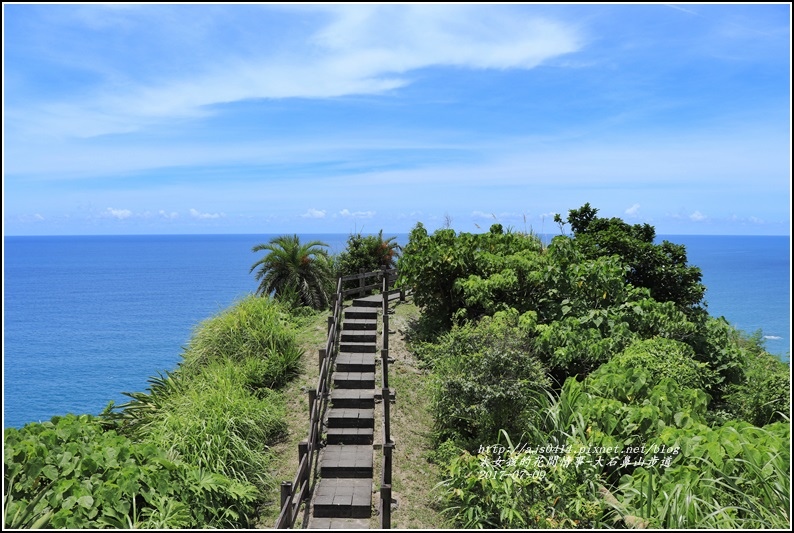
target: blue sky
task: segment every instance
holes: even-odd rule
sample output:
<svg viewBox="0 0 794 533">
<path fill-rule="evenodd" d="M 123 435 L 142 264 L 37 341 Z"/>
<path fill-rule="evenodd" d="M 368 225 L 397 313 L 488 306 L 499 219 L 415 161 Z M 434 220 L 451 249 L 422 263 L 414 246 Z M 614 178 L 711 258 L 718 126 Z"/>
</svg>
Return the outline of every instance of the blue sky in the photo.
<svg viewBox="0 0 794 533">
<path fill-rule="evenodd" d="M 3 5 L 3 222 L 6 235 L 194 233 L 297 233 L 408 232 L 419 220 L 432 230 L 450 220 L 458 231 L 479 231 L 495 221 L 522 230 L 556 233 L 552 217 L 588 202 L 603 215 L 656 226 L 658 234 L 789 234 L 791 209 L 791 10 L 789 5 L 338 5 Z"/>
</svg>

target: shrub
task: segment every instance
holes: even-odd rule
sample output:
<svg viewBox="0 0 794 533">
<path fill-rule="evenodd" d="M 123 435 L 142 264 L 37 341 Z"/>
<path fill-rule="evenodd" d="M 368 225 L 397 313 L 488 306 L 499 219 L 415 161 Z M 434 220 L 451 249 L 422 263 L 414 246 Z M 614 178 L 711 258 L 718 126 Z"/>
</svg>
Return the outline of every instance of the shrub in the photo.
<svg viewBox="0 0 794 533">
<path fill-rule="evenodd" d="M 544 398 L 549 382 L 542 365 L 530 351 L 526 333 L 520 329 L 518 315 L 516 311 L 509 313 L 497 313 L 496 317 L 483 319 L 480 323 L 457 327 L 440 339 L 437 344 L 425 348 L 425 357 L 429 357 L 433 366 L 432 388 L 433 392 L 433 407 L 439 439 L 443 441 L 450 438 L 471 449 L 491 440 L 503 428 L 511 436 L 520 435 Z"/>
<path fill-rule="evenodd" d="M 744 370 L 744 376 L 740 383 L 727 385 L 724 397 L 726 409 L 737 418 L 759 426 L 763 426 L 770 423 L 790 420 L 791 405 L 790 367 L 772 355 L 763 351 L 755 351 L 747 354 L 747 365 Z"/>
<path fill-rule="evenodd" d="M 679 341 L 659 337 L 634 342 L 622 353 L 612 359 L 609 364 L 618 368 L 643 368 L 650 374 L 651 383 L 658 383 L 665 378 L 670 378 L 683 388 L 706 389 L 710 382 L 708 369 L 706 364 L 695 360 L 694 350 L 689 346 Z"/>
<path fill-rule="evenodd" d="M 150 413 L 135 429 L 138 437 L 155 443 L 160 447 L 176 454 L 188 463 L 209 471 L 252 484 L 262 490 L 266 489 L 271 481 L 267 474 L 270 461 L 267 447 L 283 435 L 286 430 L 283 400 L 275 391 L 261 390 L 258 397 L 251 394 L 247 387 L 247 377 L 233 361 L 213 362 L 184 384 L 182 389 L 163 398 L 160 408 Z"/>
<path fill-rule="evenodd" d="M 4 495 L 4 524 L 5 528 L 34 527 L 61 528 L 149 528 L 244 527 L 250 525 L 245 517 L 252 515 L 256 491 L 253 485 L 208 472 L 177 458 L 150 442 L 135 442 L 113 430 L 104 431 L 98 419 L 87 415 L 55 417 L 49 422 L 28 424 L 21 429 L 7 428 L 4 437 L 5 490 Z"/>
<path fill-rule="evenodd" d="M 300 358 L 302 354 L 297 345 L 295 334 L 290 321 L 289 314 L 277 303 L 269 299 L 249 296 L 213 317 L 202 322 L 196 329 L 183 355 L 182 371 L 194 372 L 213 361 L 229 361 L 244 362 L 249 359 L 266 361 L 257 367 L 261 373 L 254 381 L 272 388 L 281 386 L 298 371 Z"/>
</svg>

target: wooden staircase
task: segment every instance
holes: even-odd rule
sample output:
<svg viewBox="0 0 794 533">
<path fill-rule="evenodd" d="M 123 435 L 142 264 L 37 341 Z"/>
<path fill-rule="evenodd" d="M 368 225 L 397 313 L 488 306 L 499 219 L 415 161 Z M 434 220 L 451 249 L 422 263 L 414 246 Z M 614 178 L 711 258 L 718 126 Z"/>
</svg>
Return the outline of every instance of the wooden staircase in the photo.
<svg viewBox="0 0 794 533">
<path fill-rule="evenodd" d="M 326 426 L 327 444 L 319 456 L 320 480 L 315 489 L 309 528 L 317 529 L 344 528 L 368 528 L 372 510 L 373 478 L 373 452 L 375 412 L 375 355 L 378 351 L 377 338 L 377 318 L 382 299 L 378 297 L 354 300 L 353 305 L 344 310 L 339 350 L 333 375 L 333 388 L 330 394 L 330 408 L 327 413 Z"/>
</svg>

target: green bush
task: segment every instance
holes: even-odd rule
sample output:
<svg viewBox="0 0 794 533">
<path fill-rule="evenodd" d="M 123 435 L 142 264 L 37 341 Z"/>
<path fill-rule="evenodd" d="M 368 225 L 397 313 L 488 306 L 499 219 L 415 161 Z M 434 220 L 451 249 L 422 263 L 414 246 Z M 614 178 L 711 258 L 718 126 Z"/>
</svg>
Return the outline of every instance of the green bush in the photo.
<svg viewBox="0 0 794 533">
<path fill-rule="evenodd" d="M 534 310 L 543 269 L 539 268 L 542 244 L 539 238 L 533 235 L 503 230 L 500 225 L 494 225 L 488 233 L 479 234 L 463 233 L 457 235 L 452 229 L 441 229 L 429 235 L 420 222 L 411 232 L 398 264 L 400 285 L 413 287 L 415 303 L 424 308 L 425 314 L 434 318 L 439 328 L 447 329 L 452 325 L 454 316 L 476 319 L 483 315 L 513 308 L 523 311 Z"/>
<path fill-rule="evenodd" d="M 742 422 L 733 422 L 713 429 L 698 423 L 686 428 L 667 428 L 648 441 L 648 447 L 662 446 L 679 451 L 667 467 L 659 462 L 639 468 L 622 478 L 617 492 L 622 504 L 616 507 L 619 512 L 643 517 L 650 527 L 670 529 L 691 528 L 712 529 L 723 528 L 746 529 L 790 529 L 790 424 L 773 424 L 761 429 Z M 647 458 L 649 462 L 653 454 L 649 452 Z"/>
<path fill-rule="evenodd" d="M 559 528 L 591 528 L 600 526 L 605 505 L 599 496 L 599 477 L 592 465 L 576 462 L 574 454 L 564 453 L 557 455 L 538 453 L 538 449 L 517 449 L 508 438 L 501 446 L 482 451 L 475 455 L 465 452 L 451 461 L 445 470 L 444 479 L 440 485 L 443 510 L 454 527 L 499 529 L 522 528 L 536 529 Z"/>
<path fill-rule="evenodd" d="M 694 350 L 686 344 L 679 341 L 659 337 L 634 342 L 622 353 L 613 358 L 609 364 L 618 368 L 640 368 L 648 371 L 652 383 L 658 383 L 665 378 L 670 378 L 683 388 L 707 389 L 711 380 L 707 364 L 695 360 Z"/>
<path fill-rule="evenodd" d="M 241 363 L 251 359 L 265 362 L 257 365 L 259 376 L 251 376 L 252 381 L 271 388 L 280 387 L 298 372 L 302 353 L 298 347 L 289 314 L 276 302 L 267 298 L 248 296 L 211 318 L 201 322 L 194 332 L 183 355 L 181 371 L 194 372 L 213 361 L 233 361 Z"/>
<path fill-rule="evenodd" d="M 740 383 L 728 385 L 725 390 L 724 400 L 726 409 L 737 418 L 759 426 L 763 426 L 770 423 L 790 420 L 791 406 L 790 366 L 782 362 L 776 357 L 763 351 L 752 351 L 747 355 L 743 378 Z"/>
<path fill-rule="evenodd" d="M 357 274 L 362 270 L 366 272 L 380 271 L 382 267 L 391 268 L 396 266 L 399 254 L 400 248 L 395 241 L 396 237 L 384 238 L 382 230 L 376 235 L 364 235 L 360 233 L 352 234 L 348 237 L 346 249 L 337 256 L 335 266 L 337 276 L 344 276 Z M 357 287 L 359 282 L 350 281 L 343 287 L 347 289 Z"/>
<path fill-rule="evenodd" d="M 210 472 L 185 462 L 150 442 L 134 442 L 112 430 L 105 430 L 99 420 L 89 415 L 55 417 L 49 422 L 28 424 L 21 429 L 7 428 L 4 437 L 4 528 L 136 528 L 237 527 L 250 525 L 246 517 L 253 514 L 256 489 L 253 485 Z"/>
<path fill-rule="evenodd" d="M 283 399 L 276 391 L 261 390 L 257 396 L 250 393 L 247 373 L 240 371 L 239 365 L 231 361 L 212 363 L 199 374 L 186 381 L 181 389 L 162 398 L 159 408 L 151 412 L 136 426 L 136 435 L 176 454 L 189 464 L 255 485 L 262 491 L 272 482 L 267 475 L 270 460 L 267 447 L 285 434 Z"/>
<path fill-rule="evenodd" d="M 441 338 L 438 343 L 425 348 L 424 356 L 430 359 L 433 367 L 432 382 L 434 415 L 439 440 L 453 439 L 465 448 L 476 449 L 480 444 L 489 442 L 502 428 L 512 436 L 520 435 L 545 397 L 549 382 L 542 365 L 530 350 L 525 331 L 520 326 L 517 312 L 497 313 L 496 317 L 483 319 L 480 323 L 457 327 Z"/>
</svg>

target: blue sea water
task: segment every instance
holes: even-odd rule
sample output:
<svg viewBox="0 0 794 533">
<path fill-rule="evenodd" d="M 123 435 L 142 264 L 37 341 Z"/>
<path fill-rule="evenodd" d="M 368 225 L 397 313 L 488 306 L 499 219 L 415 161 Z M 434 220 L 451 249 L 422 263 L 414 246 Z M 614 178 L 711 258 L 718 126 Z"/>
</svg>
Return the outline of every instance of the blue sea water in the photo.
<svg viewBox="0 0 794 533">
<path fill-rule="evenodd" d="M 175 368 L 195 326 L 256 289 L 256 281 L 248 269 L 261 256 L 250 251 L 255 244 L 267 242 L 273 235 L 152 235 L 143 236 L 4 237 L 3 427 L 15 427 L 67 413 L 99 413 L 111 399 L 120 404 L 128 399 L 121 392 L 147 390 L 149 377 Z M 768 338 L 766 348 L 787 361 L 790 348 L 790 269 L 788 237 L 732 237 L 670 236 L 663 238 L 686 245 L 690 264 L 702 267 L 709 312 L 750 333 L 761 327 Z M 318 239 L 328 243 L 332 252 L 344 250 L 347 234 L 301 236 L 302 241 Z M 397 235 L 398 242 L 405 243 L 408 235 Z"/>
</svg>

